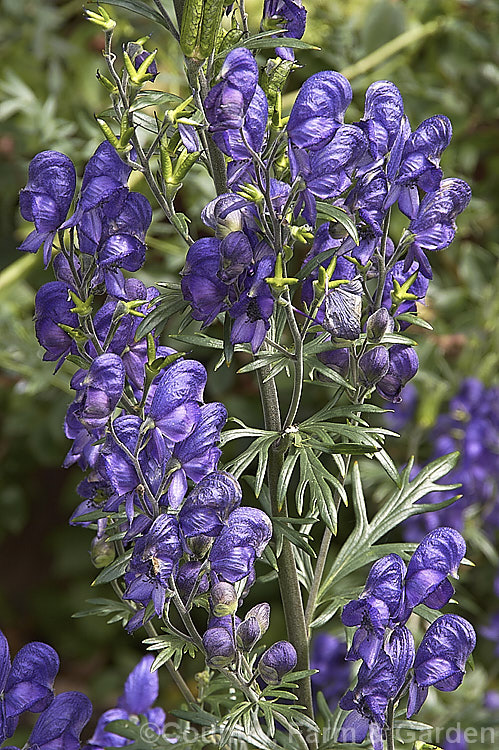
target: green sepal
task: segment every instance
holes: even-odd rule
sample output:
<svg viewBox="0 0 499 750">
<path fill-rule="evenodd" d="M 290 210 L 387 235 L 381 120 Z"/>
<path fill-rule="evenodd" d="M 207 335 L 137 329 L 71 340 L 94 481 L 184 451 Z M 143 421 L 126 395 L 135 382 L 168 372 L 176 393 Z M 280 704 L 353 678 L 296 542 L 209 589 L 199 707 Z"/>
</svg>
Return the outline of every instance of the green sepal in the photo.
<svg viewBox="0 0 499 750">
<path fill-rule="evenodd" d="M 84 15 L 87 20 L 103 29 L 106 32 L 112 32 L 116 26 L 116 22 L 109 15 L 105 9 L 101 6 L 97 6 L 98 8 L 98 12 L 94 12 L 84 8 Z"/>
<path fill-rule="evenodd" d="M 71 298 L 75 305 L 70 311 L 77 314 L 81 317 L 86 317 L 92 314 L 94 296 L 91 294 L 86 300 L 82 300 L 71 290 L 69 290 L 69 294 Z"/>
</svg>

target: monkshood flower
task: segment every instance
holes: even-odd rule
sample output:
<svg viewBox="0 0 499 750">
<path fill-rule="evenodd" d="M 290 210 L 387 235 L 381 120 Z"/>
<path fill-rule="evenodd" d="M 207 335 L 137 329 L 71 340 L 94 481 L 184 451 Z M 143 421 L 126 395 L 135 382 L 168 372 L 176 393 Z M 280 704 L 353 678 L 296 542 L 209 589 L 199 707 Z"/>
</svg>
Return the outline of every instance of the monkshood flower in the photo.
<svg viewBox="0 0 499 750">
<path fill-rule="evenodd" d="M 197 595 L 201 595 L 206 594 L 209 590 L 210 584 L 202 563 L 197 561 L 188 561 L 180 567 L 175 579 L 177 589 L 183 601 L 185 602 L 189 599 L 194 589 Z"/>
<path fill-rule="evenodd" d="M 221 579 L 231 583 L 241 580 L 253 572 L 253 565 L 255 558 L 261 556 L 272 534 L 272 524 L 267 515 L 259 509 L 247 507 L 239 507 L 230 514 L 224 527 L 212 546 L 209 557 L 212 571 Z"/>
<path fill-rule="evenodd" d="M 395 344 L 389 348 L 389 367 L 387 372 L 376 385 L 376 389 L 383 398 L 393 403 L 399 403 L 402 399 L 401 394 L 404 387 L 408 381 L 414 377 L 418 370 L 419 364 L 417 354 L 412 346 Z"/>
<path fill-rule="evenodd" d="M 364 590 L 359 599 L 350 602 L 344 607 L 341 618 L 343 623 L 349 627 L 359 626 L 355 632 L 352 644 L 346 657 L 349 660 L 363 659 L 367 666 L 371 668 L 378 657 L 382 646 L 386 627 L 400 621 L 404 603 L 404 578 L 406 571 L 406 566 L 400 557 L 394 553 L 377 560 L 372 567 L 369 573 Z"/>
<path fill-rule="evenodd" d="M 147 533 L 136 540 L 129 570 L 125 575 L 126 591 L 122 598 L 139 602 L 145 606 L 152 600 L 157 615 L 161 618 L 171 576 L 174 572 L 182 555 L 182 548 L 177 520 L 172 515 L 162 514 L 155 519 Z"/>
<path fill-rule="evenodd" d="M 311 677 L 314 698 L 319 691 L 322 692 L 331 710 L 335 708 L 340 698 L 348 689 L 351 679 L 351 666 L 346 659 L 347 650 L 346 643 L 338 638 L 325 632 L 320 632 L 313 639 L 311 648 L 310 667 L 319 671 Z"/>
<path fill-rule="evenodd" d="M 199 420 L 193 431 L 182 441 L 175 444 L 172 451 L 171 461 L 177 468 L 173 471 L 168 489 L 168 504 L 175 509 L 179 507 L 187 491 L 188 486 L 187 479 L 198 482 L 208 475 L 215 471 L 222 452 L 216 445 L 220 439 L 220 433 L 227 420 L 227 410 L 220 402 L 214 402 L 200 406 Z"/>
<path fill-rule="evenodd" d="M 360 278 L 355 278 L 346 283 L 326 290 L 324 316 L 322 325 L 327 332 L 331 334 L 333 339 L 340 339 L 355 340 L 360 336 L 361 328 L 362 295 L 363 291 Z"/>
<path fill-rule="evenodd" d="M 28 740 L 22 750 L 81 750 L 80 737 L 81 732 L 90 719 L 92 712 L 92 705 L 89 699 L 84 694 L 74 691 L 62 693 L 55 697 L 52 703 L 40 714 Z M 4 750 L 18 750 L 15 746 L 4 747 Z"/>
<path fill-rule="evenodd" d="M 253 354 L 259 349 L 270 326 L 270 320 L 274 307 L 274 297 L 265 279 L 273 276 L 275 264 L 275 256 L 266 255 L 257 263 L 251 276 L 247 275 L 242 293 L 239 299 L 230 309 L 230 316 L 235 319 L 231 330 L 231 340 L 232 344 L 243 343 L 250 343 Z"/>
<path fill-rule="evenodd" d="M 20 212 L 24 219 L 35 223 L 35 228 L 22 243 L 18 249 L 28 252 L 36 253 L 42 243 L 45 268 L 49 264 L 53 241 L 57 231 L 63 223 L 73 199 L 76 183 L 76 173 L 72 161 L 62 153 L 55 151 L 43 151 L 36 155 L 30 163 L 28 174 L 29 178 L 26 186 L 20 193 Z"/>
<path fill-rule="evenodd" d="M 389 354 L 387 349 L 383 346 L 376 346 L 365 352 L 359 359 L 359 377 L 362 384 L 369 388 L 374 386 L 381 378 L 385 376 L 389 368 Z"/>
<path fill-rule="evenodd" d="M 395 681 L 395 669 L 390 657 L 382 650 L 370 670 L 364 662 L 360 668 L 358 674 L 356 687 L 345 694 L 339 702 L 339 707 L 350 712 L 345 719 L 341 727 L 337 738 L 339 743 L 362 743 L 368 733 L 374 750 L 383 750 L 383 729 L 386 723 L 386 712 L 390 698 L 394 697 Z"/>
<path fill-rule="evenodd" d="M 184 299 L 191 304 L 192 312 L 192 317 L 196 320 L 202 321 L 205 326 L 213 322 L 217 316 L 228 308 L 227 297 L 229 286 L 219 277 L 220 263 L 220 241 L 215 238 L 202 238 L 191 245 L 186 256 L 186 263 L 182 273 L 181 288 Z"/>
<path fill-rule="evenodd" d="M 103 215 L 108 218 L 112 218 L 118 215 L 122 208 L 128 194 L 127 182 L 132 169 L 120 158 L 116 150 L 107 140 L 99 145 L 87 164 L 84 172 L 79 199 L 74 213 L 60 228 L 68 228 L 78 225 L 86 213 L 92 210 L 92 215 L 86 218 L 86 226 L 94 220 L 99 226 Z M 93 252 L 86 243 L 86 231 L 79 234 L 80 252 Z M 102 209 L 103 213 L 98 209 Z"/>
<path fill-rule="evenodd" d="M 240 47 L 228 53 L 218 77 L 219 81 L 209 92 L 204 101 L 205 116 L 210 124 L 210 131 L 214 133 L 230 130 L 238 130 L 243 127 L 245 114 L 255 93 L 258 80 L 258 66 L 252 53 L 246 48 Z"/>
<path fill-rule="evenodd" d="M 445 614 L 435 620 L 427 630 L 417 651 L 414 663 L 414 675 L 409 687 L 409 698 L 407 712 L 408 717 L 419 711 L 427 696 L 429 686 L 433 686 L 442 691 L 453 691 L 461 684 L 465 671 L 465 664 L 476 644 L 476 634 L 471 624 L 459 615 Z"/>
<path fill-rule="evenodd" d="M 84 750 L 104 750 L 108 747 L 121 747 L 130 743 L 123 737 L 107 731 L 106 726 L 109 722 L 117 720 L 133 720 L 140 715 L 144 715 L 147 719 L 149 728 L 159 735 L 163 730 L 165 719 L 165 713 L 161 707 L 152 707 L 158 698 L 159 688 L 158 671 L 150 672 L 155 657 L 149 655 L 142 658 L 128 676 L 124 686 L 124 690 L 117 702 L 117 707 L 106 711 L 99 719 L 94 734 L 85 746 Z"/>
<path fill-rule="evenodd" d="M 443 173 L 439 166 L 440 156 L 449 144 L 452 133 L 451 122 L 443 115 L 436 115 L 423 121 L 413 133 L 405 141 L 397 174 L 384 204 L 386 209 L 398 199 L 399 210 L 413 220 L 418 211 L 420 201 L 418 187 L 426 193 L 435 191 L 439 188 Z M 389 169 L 390 175 L 395 169 L 395 148 Z"/>
<path fill-rule="evenodd" d="M 437 251 L 448 247 L 454 239 L 456 228 L 455 218 L 464 210 L 471 200 L 471 190 L 468 184 L 462 180 L 454 178 L 449 178 L 441 181 L 440 186 L 433 192 L 427 194 L 422 201 L 418 211 L 414 215 L 409 225 L 409 231 L 414 234 L 414 240 L 409 248 L 405 263 L 406 267 L 417 261 L 422 274 L 430 279 L 432 275 L 431 267 L 424 251 Z"/>
<path fill-rule="evenodd" d="M 355 212 L 358 217 L 357 225 L 359 237 L 359 245 L 349 236 L 342 245 L 342 252 L 356 258 L 362 265 L 366 265 L 373 255 L 376 249 L 380 247 L 383 235 L 383 222 L 387 212 L 383 207 L 388 191 L 388 183 L 386 175 L 382 168 L 369 170 L 357 180 L 355 187 L 349 192 L 345 199 L 345 206 Z M 357 173 L 361 171 L 360 164 Z"/>
<path fill-rule="evenodd" d="M 44 361 L 57 361 L 56 370 L 60 367 L 68 354 L 77 354 L 77 347 L 75 341 L 60 325 L 66 326 L 72 329 L 77 329 L 79 325 L 78 315 L 70 310 L 75 306 L 69 295 L 69 291 L 67 285 L 61 281 L 54 281 L 44 284 L 38 291 L 35 298 L 35 331 L 38 341 L 46 350 L 43 357 Z"/>
<path fill-rule="evenodd" d="M 181 530 L 186 538 L 195 537 L 201 535 L 216 537 L 221 531 L 230 514 L 239 506 L 242 496 L 242 491 L 239 483 L 230 473 L 214 471 L 200 480 L 188 495 L 181 509 L 178 517 Z"/>
<path fill-rule="evenodd" d="M 313 150 L 318 150 L 327 144 L 332 138 L 337 129 L 343 124 L 344 114 L 352 99 L 352 91 L 349 81 L 341 74 L 334 71 L 323 71 L 313 75 L 302 85 L 291 111 L 287 126 L 288 135 L 291 142 L 296 148 L 309 148 Z"/>
<path fill-rule="evenodd" d="M 194 360 L 177 360 L 167 368 L 155 389 L 154 393 L 148 412 L 148 418 L 152 425 L 171 443 L 178 443 L 190 435 L 200 418 L 200 408 L 207 379 L 206 370 L 202 364 Z"/>
<path fill-rule="evenodd" d="M 17 727 L 19 716 L 26 711 L 39 712 L 44 710 L 50 705 L 54 698 L 53 683 L 59 668 L 59 657 L 53 648 L 46 644 L 38 642 L 29 643 L 20 649 L 11 663 L 8 643 L 4 634 L 0 630 L 0 699 L 1 703 L 0 720 L 0 742 L 13 735 Z"/>
<path fill-rule="evenodd" d="M 404 106 L 402 97 L 397 87 L 390 81 L 383 80 L 372 83 L 368 88 L 365 95 L 365 103 L 364 116 L 358 124 L 364 131 L 369 141 L 369 148 L 372 158 L 376 160 L 385 155 L 390 151 L 400 130 L 402 119 L 404 115 Z"/>
<path fill-rule="evenodd" d="M 114 354 L 102 354 L 93 361 L 88 371 L 78 369 L 71 381 L 71 387 L 78 392 L 75 398 L 75 415 L 82 425 L 91 430 L 104 427 L 115 408 L 123 393 L 125 378 L 124 366 L 121 358 Z"/>
<path fill-rule="evenodd" d="M 466 551 L 466 544 L 460 533 L 454 529 L 447 527 L 440 527 L 428 533 L 414 552 L 408 565 L 405 583 L 405 601 L 408 612 L 421 602 L 434 609 L 439 609 L 449 601 L 454 592 L 454 588 L 447 579 L 448 574 L 458 578 L 457 571 Z"/>
<path fill-rule="evenodd" d="M 261 657 L 258 663 L 258 670 L 259 674 L 266 683 L 270 685 L 275 685 L 279 684 L 284 676 L 295 668 L 297 663 L 297 654 L 294 646 L 290 643 L 284 640 L 275 643 L 267 649 Z"/>
<path fill-rule="evenodd" d="M 262 31 L 280 30 L 283 36 L 297 39 L 301 39 L 305 30 L 307 12 L 302 3 L 302 0 L 264 0 L 263 12 L 261 25 Z M 276 47 L 276 54 L 283 59 L 294 60 L 294 54 L 292 48 L 284 48 Z"/>
<path fill-rule="evenodd" d="M 266 96 L 261 87 L 257 85 L 253 96 L 244 114 L 244 121 L 241 129 L 230 128 L 213 132 L 212 138 L 222 152 L 239 162 L 251 158 L 251 151 L 259 153 L 262 149 L 268 116 L 268 104 Z M 234 175 L 229 182 L 230 186 L 235 180 Z"/>
<path fill-rule="evenodd" d="M 383 292 L 382 304 L 387 310 L 391 310 L 393 314 L 400 314 L 409 312 L 413 313 L 417 312 L 416 300 L 422 300 L 425 298 L 429 284 L 429 279 L 422 272 L 417 262 L 412 263 L 408 267 L 405 261 L 399 261 L 388 271 Z M 396 299 L 396 293 L 394 281 L 402 287 L 416 272 L 418 274 L 407 290 L 411 295 L 414 295 L 414 299 L 405 300 L 401 301 Z M 399 321 L 400 329 L 403 330 L 410 325 L 407 321 Z M 392 293 L 395 292 L 395 299 Z"/>
</svg>

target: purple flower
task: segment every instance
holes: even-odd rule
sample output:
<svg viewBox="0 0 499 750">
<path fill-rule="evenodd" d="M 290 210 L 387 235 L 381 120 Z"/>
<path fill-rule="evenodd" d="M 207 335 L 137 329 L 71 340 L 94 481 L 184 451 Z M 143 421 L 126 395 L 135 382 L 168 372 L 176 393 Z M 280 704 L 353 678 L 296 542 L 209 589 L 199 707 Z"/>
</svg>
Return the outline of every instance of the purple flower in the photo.
<svg viewBox="0 0 499 750">
<path fill-rule="evenodd" d="M 35 156 L 29 166 L 29 179 L 27 184 L 20 194 L 20 211 L 23 218 L 35 224 L 35 230 L 31 232 L 18 249 L 32 253 L 36 252 L 43 242 L 44 248 L 44 263 L 46 267 L 49 263 L 53 241 L 58 228 L 63 224 L 72 201 L 76 183 L 76 175 L 74 165 L 68 157 L 58 151 L 43 151 Z"/>
<path fill-rule="evenodd" d="M 305 31 L 307 10 L 303 7 L 302 0 L 264 0 L 262 20 L 262 29 L 268 31 L 283 28 L 282 36 L 301 39 Z"/>
<path fill-rule="evenodd" d="M 454 177 L 442 180 L 437 190 L 427 194 L 421 203 L 409 226 L 409 231 L 414 234 L 414 240 L 409 249 L 405 264 L 406 269 L 411 263 L 416 261 L 419 265 L 422 274 L 428 278 L 432 278 L 431 267 L 425 254 L 425 250 L 436 251 L 444 249 L 453 241 L 456 230 L 455 218 L 465 209 L 471 198 L 471 189 L 467 183 Z"/>
<path fill-rule="evenodd" d="M 55 697 L 52 703 L 39 716 L 28 741 L 27 750 L 80 750 L 80 733 L 90 719 L 92 712 L 92 706 L 90 701 L 82 692 L 63 692 Z M 4 750 L 16 750 L 18 749 L 7 748 Z"/>
<path fill-rule="evenodd" d="M 350 711 L 342 724 L 337 738 L 339 743 L 362 743 L 368 732 L 374 750 L 383 750 L 383 731 L 386 721 L 386 712 L 390 698 L 394 696 L 395 681 L 395 669 L 387 653 L 381 652 L 370 670 L 364 662 L 359 669 L 356 687 L 345 694 L 339 704 L 340 708 Z"/>
<path fill-rule="evenodd" d="M 125 581 L 127 588 L 122 598 L 139 602 L 145 606 L 152 600 L 156 614 L 161 617 L 171 576 L 174 572 L 182 555 L 182 548 L 179 535 L 178 523 L 173 516 L 161 513 L 155 520 L 147 533 L 136 541 L 130 564 L 130 569 L 125 575 Z"/>
<path fill-rule="evenodd" d="M 323 71 L 313 75 L 302 85 L 292 109 L 287 126 L 288 135 L 291 142 L 295 147 L 302 148 L 320 149 L 329 142 L 338 128 L 343 122 L 345 112 L 352 99 L 352 92 L 350 84 L 346 78 L 338 72 L 330 71 Z"/>
<path fill-rule="evenodd" d="M 256 264 L 252 276 L 248 275 L 245 282 L 244 289 L 238 301 L 230 308 L 230 315 L 235 319 L 231 333 L 231 340 L 233 344 L 249 342 L 254 353 L 259 349 L 270 326 L 270 320 L 274 307 L 274 299 L 265 278 L 273 276 L 275 262 L 275 256 L 266 255 Z"/>
<path fill-rule="evenodd" d="M 230 514 L 240 504 L 242 493 L 239 483 L 230 473 L 215 471 L 201 479 L 187 497 L 179 514 L 179 525 L 186 538 L 204 535 L 216 537 L 222 529 Z"/>
<path fill-rule="evenodd" d="M 376 384 L 376 389 L 383 398 L 393 403 L 397 403 L 402 400 L 401 395 L 402 389 L 406 384 L 417 372 L 419 365 L 418 357 L 412 346 L 395 344 L 389 348 L 389 368 L 385 376 Z"/>
<path fill-rule="evenodd" d="M 397 87 L 391 81 L 381 80 L 370 85 L 365 94 L 365 107 L 363 120 L 359 124 L 365 131 L 369 139 L 373 159 L 381 157 L 389 152 L 399 131 L 404 113 L 403 99 Z"/>
<path fill-rule="evenodd" d="M 392 314 L 400 314 L 408 312 L 417 313 L 416 300 L 424 300 L 429 284 L 429 279 L 420 271 L 408 289 L 408 292 L 415 297 L 409 300 L 404 300 L 399 304 L 392 302 L 392 292 L 396 291 L 394 281 L 395 281 L 401 286 L 414 274 L 418 271 L 419 267 L 416 261 L 408 266 L 404 261 L 398 261 L 388 272 L 386 277 L 382 300 L 382 305 L 388 310 L 392 310 Z M 399 322 L 401 331 L 408 327 L 409 323 L 401 320 Z"/>
<path fill-rule="evenodd" d="M 225 60 L 219 75 L 220 80 L 210 91 L 204 101 L 204 106 L 207 119 L 210 124 L 210 130 L 215 133 L 230 130 L 239 130 L 244 125 L 244 118 L 255 92 L 258 80 L 258 66 L 252 53 L 246 48 L 240 47 L 230 51 Z"/>
<path fill-rule="evenodd" d="M 59 658 L 53 648 L 46 644 L 38 642 L 32 642 L 21 648 L 14 658 L 11 665 L 8 641 L 0 630 L 0 697 L 2 708 L 0 715 L 0 742 L 13 735 L 17 725 L 19 716 L 26 711 L 40 712 L 47 708 L 53 700 L 54 696 L 52 688 L 54 680 L 59 668 Z"/>
<path fill-rule="evenodd" d="M 70 310 L 75 306 L 69 297 L 67 285 L 59 280 L 44 284 L 38 291 L 35 298 L 35 331 L 38 341 L 47 350 L 42 358 L 46 361 L 58 361 L 56 369 L 58 369 L 68 354 L 77 352 L 76 344 L 69 334 L 61 328 L 60 324 L 76 329 L 79 325 L 78 315 Z"/>
<path fill-rule="evenodd" d="M 206 573 L 202 573 L 203 565 L 201 562 L 193 561 L 188 561 L 181 566 L 176 577 L 176 583 L 177 589 L 182 599 L 186 602 L 195 588 L 198 595 L 206 594 L 209 589 L 209 581 Z"/>
<path fill-rule="evenodd" d="M 405 564 L 397 554 L 390 554 L 375 562 L 369 573 L 364 591 L 359 599 L 349 602 L 344 608 L 342 614 L 342 621 L 347 627 L 359 626 L 355 632 L 352 644 L 346 658 L 350 660 L 363 659 L 368 667 L 372 667 L 379 655 L 383 640 L 386 626 L 399 622 L 404 600 L 404 593 L 403 582 L 406 570 Z"/>
<path fill-rule="evenodd" d="M 251 574 L 255 558 L 261 555 L 271 537 L 272 531 L 272 525 L 270 520 L 264 512 L 256 508 L 240 507 L 233 511 L 228 518 L 226 524 L 214 544 L 210 552 L 211 570 L 224 580 L 233 583 Z"/>
<path fill-rule="evenodd" d="M 222 281 L 218 274 L 220 269 L 220 241 L 215 238 L 203 238 L 193 243 L 186 256 L 186 262 L 182 275 L 181 288 L 184 299 L 192 305 L 192 315 L 194 319 L 203 321 L 204 325 L 209 325 L 217 316 L 221 312 L 227 309 L 226 297 L 229 289 L 228 285 Z"/>
<path fill-rule="evenodd" d="M 110 721 L 132 719 L 140 714 L 146 715 L 149 727 L 158 734 L 162 732 L 165 720 L 165 714 L 162 708 L 152 706 L 158 698 L 159 688 L 158 675 L 157 671 L 151 672 L 154 656 L 144 656 L 127 677 L 122 695 L 118 700 L 116 708 L 108 710 L 100 717 L 95 731 L 84 750 L 103 750 L 107 747 L 121 747 L 129 744 L 128 739 L 107 731 L 106 726 Z"/>
<path fill-rule="evenodd" d="M 144 49 L 143 51 L 135 55 L 133 60 L 133 64 L 136 70 L 138 70 L 143 62 L 149 57 L 150 53 Z M 151 76 L 149 80 L 153 83 L 156 78 L 158 74 L 157 65 L 154 59 L 150 64 L 147 69 L 147 73 Z"/>
<path fill-rule="evenodd" d="M 222 152 L 238 161 L 250 159 L 251 153 L 248 146 L 254 151 L 259 153 L 262 149 L 268 116 L 268 104 L 266 95 L 258 84 L 245 112 L 242 128 L 229 128 L 213 132 L 213 139 Z"/>
<path fill-rule="evenodd" d="M 250 609 L 247 613 L 243 622 L 237 627 L 236 637 L 239 647 L 249 652 L 267 630 L 269 626 L 270 614 L 270 605 L 267 603 L 262 603 Z"/>
<path fill-rule="evenodd" d="M 264 652 L 258 664 L 258 670 L 260 675 L 265 682 L 270 685 L 275 685 L 279 684 L 284 676 L 295 668 L 297 663 L 297 654 L 295 649 L 292 644 L 286 641 L 280 641 L 275 643 Z"/>
<path fill-rule="evenodd" d="M 409 696 L 407 716 L 410 717 L 419 711 L 427 696 L 429 686 L 433 685 L 438 689 L 444 691 L 453 691 L 461 684 L 465 671 L 465 664 L 476 644 L 476 634 L 470 623 L 459 615 L 445 614 L 435 620 L 427 630 L 417 651 L 414 664 L 414 676 L 409 687 Z"/>
<path fill-rule="evenodd" d="M 208 374 L 202 364 L 194 360 L 177 360 L 167 368 L 155 390 L 148 413 L 149 418 L 157 429 L 170 441 L 176 443 L 183 440 L 191 434 L 200 417 L 200 404 L 203 400 L 203 394 Z"/>
<path fill-rule="evenodd" d="M 360 324 L 362 301 L 362 285 L 359 278 L 355 278 L 339 286 L 328 289 L 326 293 L 324 317 L 322 324 L 325 330 L 334 338 L 354 340 L 360 336 L 361 330 Z"/>
<path fill-rule="evenodd" d="M 379 380 L 385 376 L 389 368 L 389 355 L 388 350 L 382 345 L 374 347 L 363 354 L 358 360 L 360 381 L 367 387 L 373 387 Z"/>
<path fill-rule="evenodd" d="M 431 608 L 439 609 L 447 603 L 455 591 L 446 576 L 451 575 L 457 578 L 457 571 L 466 551 L 466 544 L 460 533 L 454 529 L 447 527 L 439 527 L 428 533 L 414 552 L 408 565 L 405 585 L 406 605 L 409 611 L 422 602 Z"/>
<path fill-rule="evenodd" d="M 78 392 L 75 399 L 75 415 L 87 429 L 92 430 L 104 427 L 123 393 L 125 378 L 124 368 L 122 360 L 116 354 L 102 354 L 93 361 L 88 371 L 78 369 L 71 381 L 71 387 Z"/>
</svg>

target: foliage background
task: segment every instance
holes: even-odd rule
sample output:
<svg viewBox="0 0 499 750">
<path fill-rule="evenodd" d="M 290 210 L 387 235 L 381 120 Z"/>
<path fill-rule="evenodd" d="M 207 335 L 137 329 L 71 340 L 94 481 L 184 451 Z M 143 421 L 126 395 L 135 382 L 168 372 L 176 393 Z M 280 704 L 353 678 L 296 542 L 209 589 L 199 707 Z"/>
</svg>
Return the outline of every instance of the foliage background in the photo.
<svg viewBox="0 0 499 750">
<path fill-rule="evenodd" d="M 80 0 L 0 0 L 0 38 L 4 56 L 0 74 L 0 152 L 3 164 L 0 176 L 0 331 L 0 459 L 0 622 L 14 650 L 31 639 L 47 640 L 59 650 L 63 667 L 58 689 L 84 689 L 100 710 L 112 706 L 125 676 L 141 654 L 139 641 L 98 619 L 69 619 L 88 597 L 106 594 L 88 587 L 95 574 L 88 557 L 89 532 L 68 527 L 67 520 L 77 502 L 75 491 L 80 471 L 63 471 L 59 468 L 68 446 L 61 429 L 65 411 L 71 397 L 64 368 L 55 378 L 35 340 L 32 322 L 34 292 L 47 280 L 37 256 L 20 257 L 15 249 L 27 231 L 18 214 L 17 195 L 26 181 L 28 161 L 39 151 L 50 148 L 66 152 L 80 170 L 102 138 L 92 115 L 108 106 L 106 93 L 94 76 L 102 62 L 102 35 L 83 19 Z M 401 89 L 413 127 L 430 114 L 447 113 L 454 126 L 454 138 L 442 162 L 445 174 L 464 178 L 472 185 L 474 198 L 469 209 L 459 219 L 459 234 L 451 248 L 433 257 L 434 279 L 424 316 L 434 324 L 434 333 L 418 333 L 421 368 L 416 383 L 422 398 L 410 447 L 424 458 L 429 430 L 464 376 L 474 375 L 490 385 L 497 381 L 499 341 L 499 230 L 495 218 L 499 213 L 499 53 L 496 43 L 499 33 L 499 4 L 492 0 L 304 0 L 310 14 L 305 39 L 321 47 L 321 51 L 299 52 L 301 67 L 293 76 L 286 101 L 306 77 L 323 68 L 341 70 L 350 78 L 355 93 L 349 121 L 361 116 L 364 92 L 371 81 L 388 77 Z M 185 95 L 181 58 L 165 31 L 126 11 L 106 6 L 119 22 L 118 35 L 123 42 L 154 32 L 150 48 L 159 47 L 158 66 L 161 73 L 154 87 Z M 466 574 L 459 596 L 478 628 L 498 606 L 491 593 L 497 554 L 474 528 L 470 556 L 479 568 Z M 184 249 L 159 215 L 149 236 L 149 262 L 141 277 L 148 283 L 174 277 L 183 265 Z M 249 375 L 236 376 L 234 367 L 210 379 L 207 399 L 223 399 L 231 413 L 254 425 L 257 393 Z M 194 172 L 179 199 L 183 210 L 193 219 L 193 235 L 202 230 L 198 214 L 211 195 L 211 186 L 201 172 Z M 449 718 L 470 710 L 470 695 L 497 685 L 497 668 L 488 671 L 480 666 L 448 704 Z M 475 657 L 478 665 L 491 663 L 493 645 L 482 640 Z M 257 30 L 261 3 L 251 0 L 246 3 L 253 31 Z M 175 689 L 163 681 L 163 704 L 172 707 L 179 701 Z M 407 459 L 408 441 L 406 436 L 393 447 L 401 464 Z M 372 502 L 384 494 L 377 476 L 371 478 Z M 280 637 L 283 625 L 275 607 L 271 636 Z M 443 705 L 432 702 L 427 709 L 429 717 Z M 252 596 L 277 596 L 261 588 Z M 144 189 L 139 177 L 134 189 Z"/>
</svg>

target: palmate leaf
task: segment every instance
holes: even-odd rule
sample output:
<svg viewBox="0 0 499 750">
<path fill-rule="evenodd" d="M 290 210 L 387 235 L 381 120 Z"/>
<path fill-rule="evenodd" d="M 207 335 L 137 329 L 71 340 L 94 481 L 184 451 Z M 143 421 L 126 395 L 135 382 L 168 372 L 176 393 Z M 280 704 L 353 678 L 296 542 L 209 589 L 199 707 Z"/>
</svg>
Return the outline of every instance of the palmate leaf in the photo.
<svg viewBox="0 0 499 750">
<path fill-rule="evenodd" d="M 150 670 L 155 671 L 171 659 L 176 670 L 178 670 L 184 654 L 188 654 L 191 658 L 195 658 L 198 648 L 191 643 L 173 633 L 167 634 L 143 640 L 143 642 L 147 647 L 147 651 L 158 651 Z"/>
<path fill-rule="evenodd" d="M 446 475 L 455 465 L 459 457 L 457 452 L 437 459 L 429 464 L 411 481 L 409 477 L 412 466 L 411 461 L 402 473 L 400 485 L 370 521 L 367 516 L 358 463 L 354 464 L 352 475 L 352 501 L 356 521 L 354 529 L 343 545 L 336 558 L 330 567 L 320 589 L 319 600 L 323 602 L 329 599 L 340 580 L 361 567 L 391 552 L 411 552 L 416 546 L 409 543 L 389 544 L 376 544 L 376 542 L 409 517 L 422 512 L 422 506 L 417 504 L 420 499 L 432 492 L 453 489 L 457 486 L 437 484 L 437 480 Z M 428 504 L 428 510 L 437 510 L 440 504 Z M 446 505 L 452 501 L 444 501 Z"/>
</svg>

